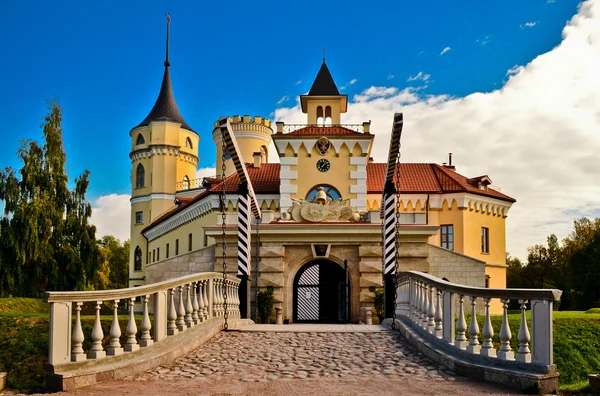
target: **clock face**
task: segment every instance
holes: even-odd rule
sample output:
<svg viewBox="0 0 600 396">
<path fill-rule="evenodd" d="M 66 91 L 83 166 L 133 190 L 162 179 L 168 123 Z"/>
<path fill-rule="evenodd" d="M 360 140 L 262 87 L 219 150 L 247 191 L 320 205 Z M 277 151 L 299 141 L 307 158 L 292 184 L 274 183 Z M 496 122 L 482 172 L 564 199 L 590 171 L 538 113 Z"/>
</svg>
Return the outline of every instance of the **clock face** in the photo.
<svg viewBox="0 0 600 396">
<path fill-rule="evenodd" d="M 321 172 L 327 172 L 330 168 L 330 162 L 326 159 L 320 159 L 316 164 L 317 170 L 319 170 Z"/>
</svg>

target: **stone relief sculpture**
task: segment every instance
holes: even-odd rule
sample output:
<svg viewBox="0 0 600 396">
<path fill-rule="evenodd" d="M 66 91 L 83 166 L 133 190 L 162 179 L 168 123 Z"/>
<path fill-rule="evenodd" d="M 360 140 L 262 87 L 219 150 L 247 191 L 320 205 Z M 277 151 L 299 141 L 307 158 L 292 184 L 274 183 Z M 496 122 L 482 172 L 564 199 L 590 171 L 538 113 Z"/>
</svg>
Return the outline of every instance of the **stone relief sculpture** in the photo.
<svg viewBox="0 0 600 396">
<path fill-rule="evenodd" d="M 309 201 L 302 199 L 292 199 L 293 203 L 291 208 L 288 211 L 281 214 L 280 221 L 307 222 L 359 222 L 361 219 L 361 214 L 356 208 L 350 205 L 350 199 L 345 199 L 333 200 L 327 197 L 322 187 L 320 187 L 315 197 Z"/>
</svg>

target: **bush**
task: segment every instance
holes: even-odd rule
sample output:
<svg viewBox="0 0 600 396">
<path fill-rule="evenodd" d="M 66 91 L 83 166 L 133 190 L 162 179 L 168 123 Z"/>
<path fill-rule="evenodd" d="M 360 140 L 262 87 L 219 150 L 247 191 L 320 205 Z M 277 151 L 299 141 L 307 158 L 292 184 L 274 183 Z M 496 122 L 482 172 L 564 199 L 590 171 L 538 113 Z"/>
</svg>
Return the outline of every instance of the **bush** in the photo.
<svg viewBox="0 0 600 396">
<path fill-rule="evenodd" d="M 384 315 L 385 314 L 384 309 L 384 290 L 382 289 L 376 289 L 374 292 L 374 309 L 380 323 L 383 321 Z"/>
<path fill-rule="evenodd" d="M 269 287 L 265 290 L 259 291 L 257 295 L 257 311 L 262 323 L 267 323 L 268 318 L 270 317 L 273 310 L 274 303 L 273 292 L 273 287 Z"/>
</svg>

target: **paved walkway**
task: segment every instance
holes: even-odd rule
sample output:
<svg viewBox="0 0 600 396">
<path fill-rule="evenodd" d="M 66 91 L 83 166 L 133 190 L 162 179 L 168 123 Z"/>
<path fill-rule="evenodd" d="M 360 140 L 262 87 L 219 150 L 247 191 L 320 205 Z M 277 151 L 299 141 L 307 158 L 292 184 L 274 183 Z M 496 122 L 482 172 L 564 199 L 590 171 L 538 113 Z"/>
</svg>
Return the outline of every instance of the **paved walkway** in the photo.
<svg viewBox="0 0 600 396">
<path fill-rule="evenodd" d="M 266 324 L 254 324 L 242 327 L 239 331 L 246 332 L 267 332 L 298 333 L 319 333 L 324 332 L 347 333 L 367 333 L 374 332 L 391 331 L 391 328 L 380 325 L 339 324 L 290 324 L 286 325 Z"/>
<path fill-rule="evenodd" d="M 113 396 L 117 394 L 146 395 L 178 394 L 201 395 L 316 395 L 450 395 L 510 394 L 505 388 L 457 378 L 454 373 L 434 363 L 409 346 L 399 333 L 381 326 L 335 325 L 265 325 L 249 326 L 242 331 L 222 332 L 198 349 L 168 365 L 164 365 L 135 376 L 78 390 L 70 395 L 102 395 Z"/>
</svg>

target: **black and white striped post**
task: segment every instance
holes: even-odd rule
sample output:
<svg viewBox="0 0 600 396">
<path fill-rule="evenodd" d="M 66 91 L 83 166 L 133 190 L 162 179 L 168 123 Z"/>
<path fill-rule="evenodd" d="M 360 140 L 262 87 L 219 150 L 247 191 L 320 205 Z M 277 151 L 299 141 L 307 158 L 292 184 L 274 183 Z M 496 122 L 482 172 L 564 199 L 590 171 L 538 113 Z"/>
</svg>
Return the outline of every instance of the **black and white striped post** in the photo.
<svg viewBox="0 0 600 396">
<path fill-rule="evenodd" d="M 384 318 L 391 318 L 393 315 L 394 308 L 395 286 L 394 278 L 396 275 L 396 267 L 395 263 L 396 257 L 396 235 L 395 200 L 396 192 L 394 183 L 390 181 L 386 181 L 383 194 L 383 265 L 384 297 Z"/>
<path fill-rule="evenodd" d="M 251 290 L 249 276 L 251 272 L 251 232 L 250 227 L 251 221 L 249 203 L 249 193 L 247 183 L 244 182 L 239 185 L 238 194 L 238 218 L 237 222 L 238 226 L 238 271 L 237 276 L 242 280 L 239 287 L 240 307 L 241 318 L 249 318 L 250 313 L 251 295 Z"/>
</svg>

